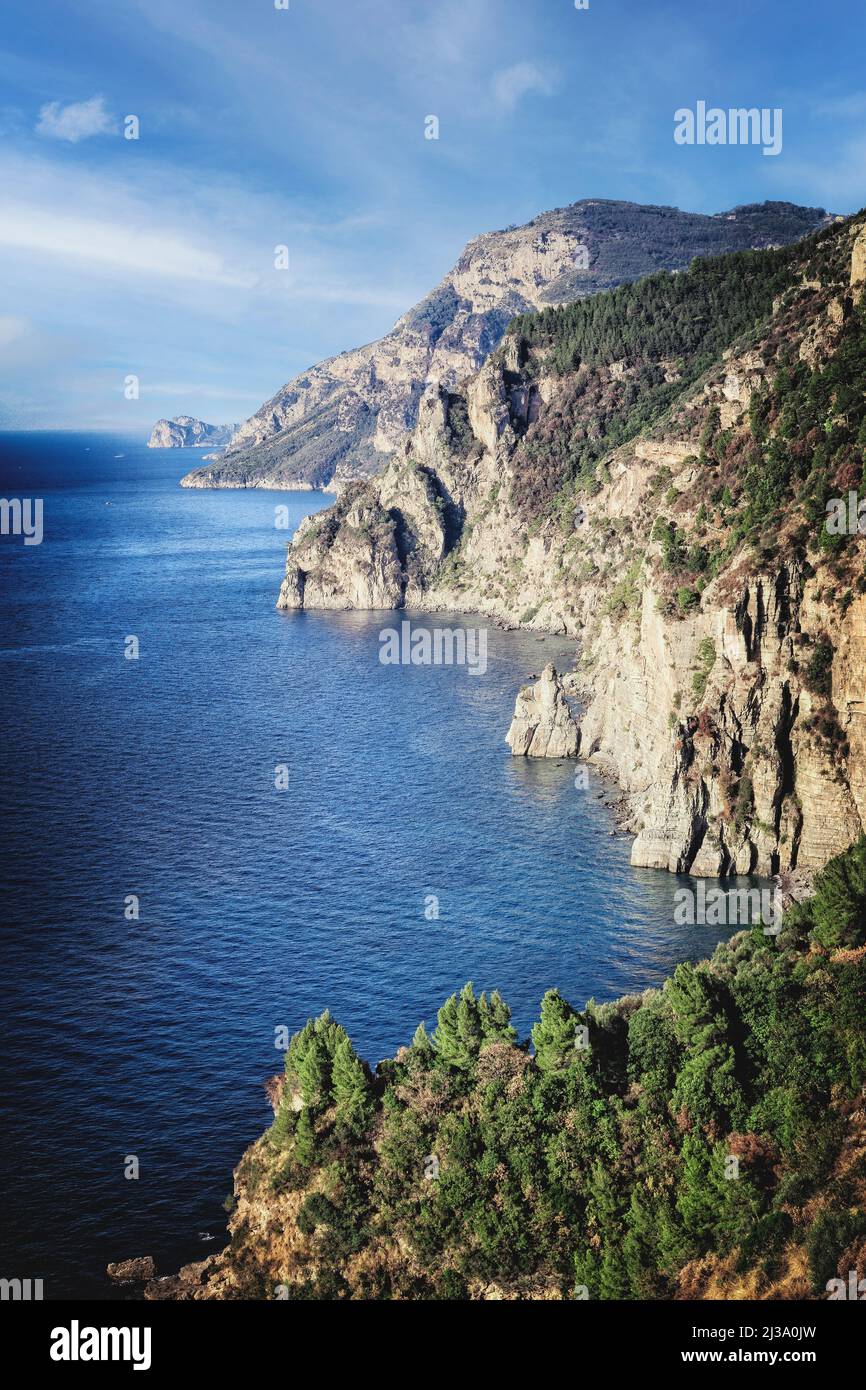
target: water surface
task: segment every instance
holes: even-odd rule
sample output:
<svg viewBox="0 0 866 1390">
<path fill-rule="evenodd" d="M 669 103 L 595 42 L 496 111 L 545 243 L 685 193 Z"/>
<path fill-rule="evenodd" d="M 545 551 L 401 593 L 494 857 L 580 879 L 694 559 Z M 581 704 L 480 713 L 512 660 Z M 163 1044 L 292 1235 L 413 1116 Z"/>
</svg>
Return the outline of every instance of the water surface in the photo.
<svg viewBox="0 0 866 1390">
<path fill-rule="evenodd" d="M 0 435 L 2 496 L 43 497 L 45 537 L 39 547 L 5 536 L 0 543 L 0 679 L 3 688 L 2 797 L 4 844 L 2 971 L 6 1116 L 2 1134 L 3 1277 L 43 1277 L 46 1297 L 103 1293 L 107 1261 L 151 1252 L 165 1272 L 219 1247 L 232 1166 L 270 1119 L 260 1083 L 282 1063 L 273 1038 L 328 1006 L 371 1062 L 391 1053 L 464 981 L 503 991 L 525 1036 L 545 990 L 555 985 L 577 1005 L 659 985 L 680 959 L 708 954 L 720 931 L 673 925 L 673 877 L 629 868 L 630 840 L 616 834 L 592 772 L 588 791 L 575 788 L 573 765 L 512 759 L 504 742 L 518 685 L 548 660 L 572 661 L 560 640 L 489 631 L 489 668 L 483 677 L 455 667 L 389 667 L 378 662 L 379 634 L 394 616 L 276 612 L 287 534 L 275 527 L 275 506 L 289 506 L 292 524 L 332 499 L 308 494 L 180 490 L 176 482 L 198 456 L 104 435 Z M 140 1178 L 123 1177 L 127 1155 L 138 1156 Z M 140 920 L 124 917 L 129 895 L 140 899 Z M 124 658 L 129 636 L 139 639 L 139 660 Z M 287 790 L 274 787 L 277 766 L 288 767 Z"/>
</svg>

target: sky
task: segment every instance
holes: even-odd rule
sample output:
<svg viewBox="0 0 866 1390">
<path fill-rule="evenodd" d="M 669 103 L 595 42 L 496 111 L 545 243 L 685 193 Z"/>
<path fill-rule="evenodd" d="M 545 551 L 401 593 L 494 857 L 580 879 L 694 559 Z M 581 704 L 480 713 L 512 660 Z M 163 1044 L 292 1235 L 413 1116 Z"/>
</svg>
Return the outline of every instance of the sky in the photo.
<svg viewBox="0 0 866 1390">
<path fill-rule="evenodd" d="M 292 376 L 328 356 L 379 337 L 447 273 L 470 238 L 586 197 L 625 199 L 711 213 L 769 197 L 850 213 L 866 204 L 866 14 L 859 0 L 593 0 L 582 10 L 571 0 L 122 0 L 4 0 L 0 20 L 0 428 L 148 429 L 156 418 L 186 413 L 217 423 L 245 419 Z M 674 140 L 676 110 L 712 106 L 782 109 L 783 145 L 775 157 L 752 145 L 682 145 Z"/>
</svg>

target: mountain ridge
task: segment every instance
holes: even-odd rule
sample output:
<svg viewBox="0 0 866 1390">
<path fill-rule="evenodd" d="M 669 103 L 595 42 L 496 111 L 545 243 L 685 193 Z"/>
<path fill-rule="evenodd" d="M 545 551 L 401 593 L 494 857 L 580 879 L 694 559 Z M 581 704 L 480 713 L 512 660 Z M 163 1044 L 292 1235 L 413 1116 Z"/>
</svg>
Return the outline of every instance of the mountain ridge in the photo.
<svg viewBox="0 0 866 1390">
<path fill-rule="evenodd" d="M 866 443 L 866 219 L 862 213 L 791 248 L 734 254 L 695 264 L 685 275 L 655 275 L 584 302 L 518 320 L 500 348 L 460 393 L 428 387 L 413 437 L 380 477 L 346 486 L 333 507 L 303 522 L 292 541 L 278 607 L 473 612 L 504 623 L 575 636 L 581 651 L 568 691 L 581 697 L 580 754 L 616 778 L 625 793 L 623 825 L 634 834 L 632 864 L 709 877 L 738 873 L 814 872 L 866 827 L 866 585 L 862 534 L 829 535 L 824 504 L 863 487 L 863 448 Z"/>
<path fill-rule="evenodd" d="M 658 269 L 685 268 L 696 255 L 793 241 L 832 219 L 823 209 L 802 207 L 786 202 L 748 204 L 714 215 L 622 201 L 588 199 L 540 214 L 528 223 L 473 237 L 454 266 L 424 299 L 407 311 L 383 338 L 324 360 L 289 381 L 234 433 L 224 456 L 183 477 L 185 487 L 339 488 L 345 481 L 378 473 L 414 427 L 423 390 L 432 379 L 451 389 L 480 368 L 500 342 L 515 315 L 590 295 Z"/>
</svg>

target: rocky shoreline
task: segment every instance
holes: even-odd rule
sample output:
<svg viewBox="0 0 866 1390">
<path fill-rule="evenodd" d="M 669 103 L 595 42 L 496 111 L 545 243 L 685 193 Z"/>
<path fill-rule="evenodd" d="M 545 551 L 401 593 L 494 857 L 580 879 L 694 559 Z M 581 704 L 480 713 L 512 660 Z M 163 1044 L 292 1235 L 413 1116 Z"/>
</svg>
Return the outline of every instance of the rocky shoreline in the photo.
<svg viewBox="0 0 866 1390">
<path fill-rule="evenodd" d="M 456 397 L 431 383 L 420 402 L 415 433 L 378 479 L 345 487 L 333 508 L 301 523 L 290 547 L 278 608 L 399 609 L 482 614 L 503 626 L 576 637 L 581 649 L 573 692 L 581 698 L 579 755 L 615 779 L 627 804 L 623 822 L 634 836 L 632 864 L 704 877 L 816 870 L 853 841 L 866 823 L 866 594 L 853 582 L 843 607 L 827 559 L 804 563 L 794 546 L 803 518 L 791 511 L 780 534 L 751 553 L 737 553 L 696 590 L 673 589 L 665 574 L 665 536 L 698 532 L 707 556 L 726 545 L 726 522 L 707 507 L 708 477 L 723 498 L 727 465 L 699 461 L 708 429 L 720 430 L 729 447 L 749 448 L 752 403 L 772 390 L 782 349 L 816 373 L 833 360 L 863 291 L 866 237 L 861 218 L 833 227 L 835 266 L 823 284 L 803 270 L 804 287 L 776 299 L 758 347 L 755 332 L 731 344 L 658 425 L 610 452 L 570 525 L 522 503 L 528 439 L 548 437 L 585 384 L 548 370 L 543 355 L 528 358 L 513 335 Z M 596 368 L 599 391 L 616 398 L 630 369 L 619 360 Z M 812 674 L 824 651 L 831 666 L 828 678 Z M 674 364 L 663 363 L 672 386 L 677 385 Z"/>
</svg>

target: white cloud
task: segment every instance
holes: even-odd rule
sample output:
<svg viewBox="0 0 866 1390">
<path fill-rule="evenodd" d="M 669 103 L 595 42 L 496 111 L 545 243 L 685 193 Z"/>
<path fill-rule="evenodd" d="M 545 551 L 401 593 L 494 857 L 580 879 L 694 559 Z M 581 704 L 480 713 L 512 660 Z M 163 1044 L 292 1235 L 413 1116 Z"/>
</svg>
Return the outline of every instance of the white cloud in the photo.
<svg viewBox="0 0 866 1390">
<path fill-rule="evenodd" d="M 142 230 L 127 224 L 75 216 L 57 208 L 47 209 L 7 200 L 0 208 L 0 244 L 42 253 L 54 260 L 72 257 L 93 262 L 101 267 L 129 271 L 139 275 L 206 282 L 230 288 L 253 288 L 259 278 L 250 272 L 231 269 L 221 255 L 168 230 Z"/>
<path fill-rule="evenodd" d="M 57 102 L 48 103 L 41 108 L 39 120 L 36 126 L 37 133 L 51 138 L 63 140 L 73 143 L 101 134 L 114 134 L 117 128 L 115 120 L 107 110 L 103 96 L 95 96 L 89 100 L 64 106 Z"/>
<path fill-rule="evenodd" d="M 253 302 L 283 326 L 287 315 L 307 304 L 383 311 L 382 332 L 392 325 L 390 316 L 405 312 L 426 287 L 371 267 L 362 247 L 356 249 L 345 227 L 312 220 L 306 207 L 297 208 L 280 196 L 246 192 L 231 179 L 191 182 L 188 173 L 136 161 L 134 176 L 101 175 L 55 160 L 25 159 L 0 152 L 0 186 L 15 191 L 0 202 L 0 246 L 15 254 L 22 274 L 38 276 L 39 299 L 56 306 L 57 296 L 80 292 L 92 310 L 95 285 L 147 297 L 158 294 L 176 307 L 178 301 L 224 317 L 252 310 Z M 291 247 L 291 271 L 287 274 L 274 270 L 275 246 L 285 243 Z M 8 298 L 4 309 L 21 312 Z"/>
<path fill-rule="evenodd" d="M 523 97 L 533 92 L 543 95 L 552 95 L 556 86 L 555 74 L 550 69 L 529 61 L 524 61 L 504 69 L 495 75 L 492 84 L 493 95 L 497 105 L 508 111 L 513 111 Z"/>
<path fill-rule="evenodd" d="M 2 315 L 0 319 L 0 351 L 18 342 L 29 334 L 31 330 L 31 323 L 25 318 L 7 315 Z"/>
</svg>

